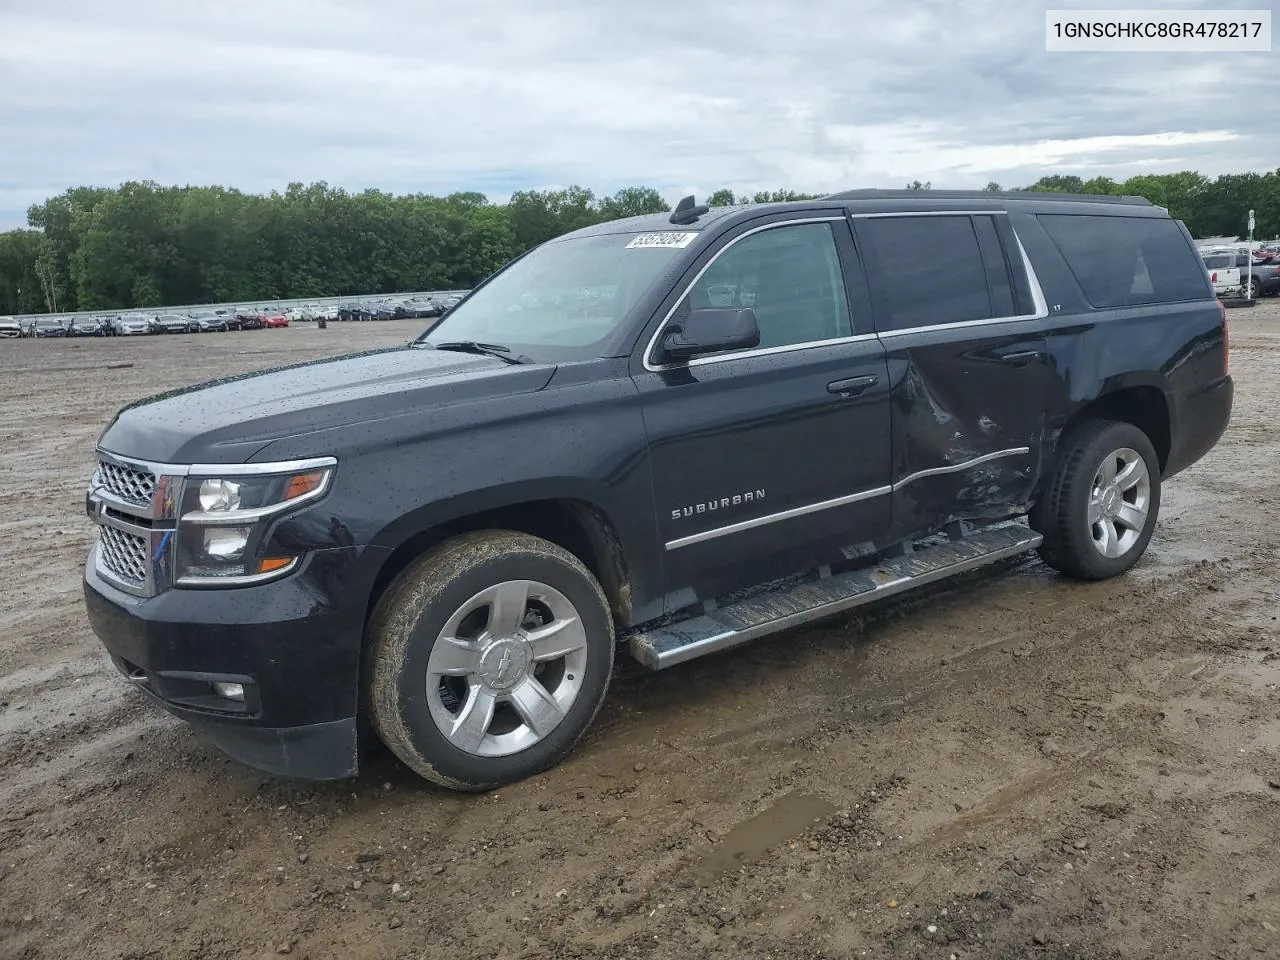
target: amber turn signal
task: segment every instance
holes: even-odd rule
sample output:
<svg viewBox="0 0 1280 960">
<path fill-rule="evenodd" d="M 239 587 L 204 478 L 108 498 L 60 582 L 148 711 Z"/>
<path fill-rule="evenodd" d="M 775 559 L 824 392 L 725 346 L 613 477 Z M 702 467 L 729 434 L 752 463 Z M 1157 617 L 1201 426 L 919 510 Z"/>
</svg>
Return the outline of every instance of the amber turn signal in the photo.
<svg viewBox="0 0 1280 960">
<path fill-rule="evenodd" d="M 296 474 L 291 477 L 283 500 L 289 501 L 318 489 L 324 480 L 327 471 L 314 471 L 309 473 Z"/>
</svg>

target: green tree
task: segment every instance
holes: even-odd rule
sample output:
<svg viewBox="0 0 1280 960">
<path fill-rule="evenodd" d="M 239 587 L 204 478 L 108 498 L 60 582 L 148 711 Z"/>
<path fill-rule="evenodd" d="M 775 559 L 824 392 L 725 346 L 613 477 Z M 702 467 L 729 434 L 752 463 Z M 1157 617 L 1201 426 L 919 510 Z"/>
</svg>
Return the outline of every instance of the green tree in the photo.
<svg viewBox="0 0 1280 960">
<path fill-rule="evenodd" d="M 32 313 L 48 309 L 36 263 L 45 240 L 44 235 L 38 230 L 19 229 L 0 234 L 0 315 Z"/>
<path fill-rule="evenodd" d="M 1072 175 L 1049 175 L 1041 178 L 1031 185 L 1023 189 L 1028 191 L 1039 192 L 1054 192 L 1083 193 L 1084 182 L 1080 177 Z"/>
<path fill-rule="evenodd" d="M 619 190 L 611 197 L 603 199 L 599 204 L 600 214 L 604 221 L 642 215 L 669 212 L 671 208 L 663 199 L 660 193 L 655 189 L 646 187 L 630 187 Z"/>
<path fill-rule="evenodd" d="M 492 203 L 480 192 L 395 195 L 378 189 L 351 193 L 324 183 L 289 183 L 285 190 L 258 196 L 219 186 L 166 186 L 143 180 L 109 188 L 73 188 L 28 209 L 30 228 L 0 233 L 0 313 L 19 313 L 470 287 L 529 247 L 583 226 L 670 209 L 656 189 L 632 185 L 600 199 L 584 187 L 516 192 L 505 205 Z M 1255 210 L 1259 239 L 1280 236 L 1280 170 L 1206 177 L 1193 171 L 1139 175 L 1119 184 L 1109 178 L 1058 174 L 1042 177 L 1026 190 L 1143 196 L 1185 222 L 1195 236 L 1244 235 L 1248 210 Z M 787 190 L 759 191 L 749 198 L 725 188 L 706 198 L 711 206 L 813 199 L 819 195 Z M 911 182 L 908 189 L 928 190 L 932 183 Z"/>
</svg>

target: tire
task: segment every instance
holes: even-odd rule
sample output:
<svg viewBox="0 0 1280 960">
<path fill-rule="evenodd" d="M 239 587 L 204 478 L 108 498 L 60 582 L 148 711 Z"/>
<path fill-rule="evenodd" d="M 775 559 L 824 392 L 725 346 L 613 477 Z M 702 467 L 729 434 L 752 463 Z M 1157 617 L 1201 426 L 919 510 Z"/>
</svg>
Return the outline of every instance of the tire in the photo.
<svg viewBox="0 0 1280 960">
<path fill-rule="evenodd" d="M 370 621 L 366 692 L 373 728 L 386 746 L 411 769 L 428 780 L 457 790 L 482 791 L 521 780 L 554 766 L 572 750 L 600 709 L 612 674 L 615 645 L 612 617 L 603 589 L 581 561 L 555 544 L 523 533 L 492 530 L 458 536 L 435 547 L 399 574 L 379 600 Z M 506 621 L 496 638 L 490 637 L 490 617 L 497 615 Z M 520 605 L 502 613 L 503 597 Z M 529 621 L 536 612 L 544 626 Z M 544 629 L 560 622 L 557 632 Z"/>
<path fill-rule="evenodd" d="M 1038 552 L 1045 563 L 1064 574 L 1080 580 L 1101 580 L 1120 575 L 1132 567 L 1143 555 L 1152 536 L 1159 510 L 1161 492 L 1159 459 L 1149 438 L 1137 426 L 1121 421 L 1088 420 L 1067 429 L 1061 438 L 1055 465 L 1042 497 L 1031 510 L 1030 523 L 1045 539 Z M 1103 480 L 1106 463 L 1112 463 L 1119 485 L 1102 485 L 1100 496 L 1095 490 L 1095 481 Z"/>
</svg>

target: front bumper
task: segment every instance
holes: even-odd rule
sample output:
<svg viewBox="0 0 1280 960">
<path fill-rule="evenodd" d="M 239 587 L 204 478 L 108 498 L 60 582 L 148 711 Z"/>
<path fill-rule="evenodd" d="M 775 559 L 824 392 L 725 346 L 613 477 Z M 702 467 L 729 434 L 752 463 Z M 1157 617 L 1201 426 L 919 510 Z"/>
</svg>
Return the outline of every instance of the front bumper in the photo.
<svg viewBox="0 0 1280 960">
<path fill-rule="evenodd" d="M 335 779 L 354 775 L 358 769 L 357 722 L 360 656 L 365 602 L 382 551 L 378 548 L 344 547 L 315 551 L 294 575 L 258 586 L 227 589 L 171 589 L 146 599 L 125 593 L 100 577 L 91 554 L 84 575 L 84 593 L 89 622 L 119 670 L 169 712 L 193 724 L 223 751 L 244 764 L 277 775 L 310 779 Z M 231 700 L 215 692 L 213 683 L 242 684 L 244 702 Z"/>
</svg>

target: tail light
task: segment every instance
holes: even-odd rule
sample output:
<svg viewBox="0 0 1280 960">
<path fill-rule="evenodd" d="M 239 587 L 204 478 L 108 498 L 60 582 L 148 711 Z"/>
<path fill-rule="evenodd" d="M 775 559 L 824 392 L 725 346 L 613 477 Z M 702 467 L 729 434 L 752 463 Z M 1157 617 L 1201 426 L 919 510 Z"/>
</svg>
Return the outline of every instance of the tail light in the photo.
<svg viewBox="0 0 1280 960">
<path fill-rule="evenodd" d="M 1229 355 L 1230 351 L 1228 318 L 1226 306 L 1220 299 L 1218 305 L 1220 313 L 1220 319 L 1223 336 L 1223 363 L 1222 372 L 1225 377 L 1229 372 Z"/>
<path fill-rule="evenodd" d="M 1216 283 L 1218 279 L 1216 272 L 1215 272 L 1211 274 L 1211 282 L 1212 282 Z"/>
</svg>

